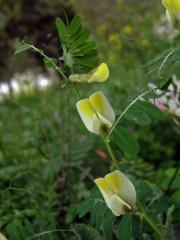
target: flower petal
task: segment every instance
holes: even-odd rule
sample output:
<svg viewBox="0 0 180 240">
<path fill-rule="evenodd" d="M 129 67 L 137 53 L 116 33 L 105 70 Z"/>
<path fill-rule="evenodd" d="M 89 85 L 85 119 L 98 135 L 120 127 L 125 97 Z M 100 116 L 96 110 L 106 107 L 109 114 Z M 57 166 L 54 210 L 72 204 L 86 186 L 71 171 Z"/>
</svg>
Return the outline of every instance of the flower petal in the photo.
<svg viewBox="0 0 180 240">
<path fill-rule="evenodd" d="M 0 235 L 0 240 L 7 240 L 7 239 L 1 232 Z"/>
<path fill-rule="evenodd" d="M 93 82 L 103 82 L 107 80 L 109 76 L 109 71 L 108 66 L 104 63 L 101 64 L 96 68 L 92 70 L 88 73 L 82 74 L 73 74 L 69 76 L 69 80 L 72 82 L 79 82 L 77 83 L 86 82 L 90 83 Z"/>
<path fill-rule="evenodd" d="M 106 181 L 109 186 L 114 194 L 118 195 L 119 197 L 133 208 L 135 208 L 136 198 L 136 192 L 134 186 L 130 180 L 121 172 L 117 170 L 115 170 L 115 171 L 106 175 L 105 178 Z"/>
<path fill-rule="evenodd" d="M 162 3 L 165 8 L 166 8 L 166 12 L 167 18 L 170 23 L 172 27 L 176 24 L 174 23 L 179 23 L 180 21 L 180 1 L 178 0 L 163 0 Z"/>
<path fill-rule="evenodd" d="M 178 0 L 163 0 L 162 3 L 163 4 L 165 8 L 173 10 L 180 10 L 180 1 Z"/>
<path fill-rule="evenodd" d="M 99 131 L 101 123 L 98 117 L 96 112 L 92 106 L 89 100 L 90 99 L 84 99 L 79 101 L 78 101 L 76 105 L 80 116 L 84 124 L 89 131 L 94 133 L 99 134 Z"/>
<path fill-rule="evenodd" d="M 105 96 L 102 92 L 95 92 L 95 93 L 91 95 L 89 99 L 91 103 L 91 104 L 97 113 L 105 119 L 107 119 L 110 123 L 111 126 L 114 123 L 115 119 L 115 115 L 113 110 L 109 102 Z"/>
<path fill-rule="evenodd" d="M 108 207 L 110 208 L 110 203 L 111 205 L 110 201 L 111 203 L 111 198 L 113 194 L 110 188 L 109 187 L 109 186 L 104 178 L 97 178 L 99 179 L 95 179 L 95 182 L 104 198 L 105 201 Z"/>
<path fill-rule="evenodd" d="M 88 78 L 88 74 L 73 74 L 69 76 L 69 80 L 72 82 L 76 82 L 80 83 L 83 82 L 87 82 Z"/>
<path fill-rule="evenodd" d="M 108 66 L 104 63 L 101 64 L 95 69 L 91 71 L 89 76 L 88 83 L 95 82 L 103 82 L 107 80 L 109 76 L 109 71 Z"/>
<path fill-rule="evenodd" d="M 172 12 L 167 9 L 166 11 L 166 15 L 167 19 L 169 22 L 171 27 L 173 27 L 175 22 Z"/>
<path fill-rule="evenodd" d="M 118 196 L 117 195 L 113 195 L 110 200 L 110 208 L 111 210 L 115 216 L 119 216 L 128 212 L 131 211 L 131 207 Z"/>
<path fill-rule="evenodd" d="M 175 100 L 171 99 L 170 99 L 168 103 L 168 105 L 171 111 L 174 112 L 175 112 L 178 107 L 177 106 Z"/>
<path fill-rule="evenodd" d="M 176 116 L 180 117 L 180 108 L 175 111 Z"/>
</svg>

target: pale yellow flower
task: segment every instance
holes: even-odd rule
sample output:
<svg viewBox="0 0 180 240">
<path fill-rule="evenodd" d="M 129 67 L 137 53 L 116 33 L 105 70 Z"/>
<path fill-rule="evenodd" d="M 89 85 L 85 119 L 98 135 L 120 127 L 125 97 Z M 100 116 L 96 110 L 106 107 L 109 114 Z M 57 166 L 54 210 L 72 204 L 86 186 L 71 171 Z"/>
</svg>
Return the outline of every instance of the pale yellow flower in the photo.
<svg viewBox="0 0 180 240">
<path fill-rule="evenodd" d="M 113 110 L 109 102 L 102 92 L 96 92 L 93 94 L 88 98 L 78 101 L 76 105 L 80 116 L 84 124 L 89 131 L 96 134 L 105 133 L 110 129 L 113 124 L 115 120 L 115 115 Z"/>
<path fill-rule="evenodd" d="M 98 24 L 96 28 L 96 31 L 98 35 L 103 36 L 105 35 L 109 28 L 109 25 L 105 23 L 103 24 Z"/>
<path fill-rule="evenodd" d="M 111 33 L 108 37 L 108 42 L 113 43 L 118 43 L 120 38 L 120 36 L 118 34 L 114 33 L 112 35 Z"/>
<path fill-rule="evenodd" d="M 109 76 L 109 70 L 107 65 L 105 64 L 107 63 L 103 63 L 101 64 L 96 68 L 90 71 L 89 73 L 85 74 L 74 74 L 69 76 L 69 80 L 73 82 L 77 82 L 80 83 L 85 82 L 89 83 L 96 82 L 103 82 L 107 80 Z"/>
<path fill-rule="evenodd" d="M 122 42 L 120 37 L 119 34 L 115 33 L 111 34 L 108 36 L 108 41 L 111 46 L 110 45 L 109 50 L 110 50 L 114 49 L 117 53 L 117 50 L 120 50 L 122 47 Z"/>
<path fill-rule="evenodd" d="M 136 192 L 134 186 L 127 176 L 122 173 L 121 171 L 117 170 L 114 171 L 108 174 L 103 178 L 99 178 L 95 180 L 95 182 L 100 190 L 107 205 L 113 213 L 115 216 L 119 216 L 128 212 L 132 211 L 136 209 Z"/>
<path fill-rule="evenodd" d="M 129 25 L 125 25 L 122 30 L 123 32 L 124 33 L 128 35 L 132 34 L 133 30 L 132 32 L 132 27 Z"/>
<path fill-rule="evenodd" d="M 171 26 L 175 26 L 180 27 L 180 0 L 162 0 L 162 3 L 163 5 L 166 9 L 166 13 L 169 23 L 170 21 Z"/>
<path fill-rule="evenodd" d="M 147 38 L 143 38 L 142 40 L 141 38 L 141 45 L 147 47 L 149 44 L 149 40 Z"/>
<path fill-rule="evenodd" d="M 115 54 L 113 51 L 109 51 L 108 54 L 107 58 L 108 56 L 108 60 L 111 64 L 115 65 L 118 64 L 119 58 L 119 57 L 116 52 Z"/>
<path fill-rule="evenodd" d="M 1 232 L 0 235 L 0 240 L 7 240 L 7 239 Z"/>
</svg>

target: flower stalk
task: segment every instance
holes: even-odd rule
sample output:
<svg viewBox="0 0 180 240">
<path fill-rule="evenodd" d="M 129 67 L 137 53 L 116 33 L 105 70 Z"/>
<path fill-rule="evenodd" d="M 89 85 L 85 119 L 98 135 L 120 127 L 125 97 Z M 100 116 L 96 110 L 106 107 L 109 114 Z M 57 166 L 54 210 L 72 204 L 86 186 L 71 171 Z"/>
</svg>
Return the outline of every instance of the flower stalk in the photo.
<svg viewBox="0 0 180 240">
<path fill-rule="evenodd" d="M 120 167 L 115 155 L 113 150 L 111 146 L 111 144 L 109 140 L 103 136 L 102 137 L 102 138 L 107 150 L 112 161 L 113 166 L 118 169 L 120 170 Z"/>
</svg>

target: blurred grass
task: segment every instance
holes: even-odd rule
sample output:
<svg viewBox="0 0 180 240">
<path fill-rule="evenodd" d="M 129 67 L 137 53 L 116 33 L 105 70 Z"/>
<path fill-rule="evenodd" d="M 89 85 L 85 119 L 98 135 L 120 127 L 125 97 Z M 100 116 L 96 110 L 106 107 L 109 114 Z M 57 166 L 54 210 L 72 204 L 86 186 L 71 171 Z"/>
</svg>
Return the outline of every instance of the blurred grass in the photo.
<svg viewBox="0 0 180 240">
<path fill-rule="evenodd" d="M 15 98 L 9 97 L 1 103 L 0 114 L 0 207 L 0 229 L 8 233 L 6 227 L 16 219 L 20 219 L 23 223 L 25 218 L 30 221 L 37 232 L 57 228 L 70 228 L 74 222 L 89 222 L 90 214 L 81 219 L 76 215 L 83 200 L 89 198 L 90 190 L 94 185 L 93 180 L 96 176 L 101 176 L 107 172 L 109 164 L 105 149 L 98 137 L 87 132 L 79 118 L 75 106 L 77 99 L 74 90 L 60 89 L 59 85 L 54 85 L 46 90 L 34 92 L 28 95 L 23 94 Z M 103 15 L 99 4 L 95 9 L 92 1 L 91 4 L 84 1 L 76 1 L 85 3 L 75 7 L 77 13 L 82 15 L 85 21 L 92 29 L 99 46 L 100 56 L 100 61 L 107 62 L 110 66 L 110 78 L 105 84 L 80 85 L 80 93 L 83 99 L 98 89 L 103 91 L 110 101 L 116 112 L 125 108 L 129 102 L 146 88 L 148 82 L 157 82 L 157 73 L 150 75 L 151 67 L 145 66 L 155 56 L 171 46 L 171 39 L 167 38 L 169 34 L 167 22 L 163 19 L 162 8 L 156 1 L 137 1 L 137 8 L 132 7 L 132 1 L 119 1 Z M 159 192 L 153 184 L 157 183 L 166 188 L 179 158 L 179 131 L 170 118 L 166 117 L 161 121 L 154 121 L 152 125 L 141 128 L 128 123 L 133 134 L 139 138 L 141 151 L 137 159 L 129 159 L 116 149 L 117 156 L 122 162 L 122 169 L 131 174 L 133 179 L 137 179 L 137 191 L 150 200 L 152 191 L 155 198 Z M 159 200 L 151 215 L 159 214 L 160 208 L 163 214 L 167 211 L 170 205 L 178 202 L 177 198 L 171 199 L 167 194 L 163 206 Z M 56 233 L 47 235 L 47 239 L 74 239 L 72 234 Z M 151 187 L 150 191 L 146 185 L 147 181 Z M 178 36 L 173 43 L 178 44 Z M 166 29 L 160 34 L 156 31 Z M 173 187 L 177 189 L 177 180 Z M 179 217 L 178 210 L 175 219 Z M 142 181 L 145 185 L 142 190 Z M 146 189 L 151 192 L 146 194 Z M 141 224 L 137 222 L 137 227 Z M 102 154 L 106 155 L 103 159 Z"/>
<path fill-rule="evenodd" d="M 23 222 L 27 218 L 34 226 L 38 226 L 37 233 L 42 232 L 46 229 L 51 230 L 57 227 L 61 229 L 67 228 L 73 223 L 81 221 L 77 216 L 77 210 L 80 209 L 81 201 L 89 195 L 89 191 L 94 185 L 93 180 L 95 177 L 107 172 L 108 164 L 108 159 L 101 156 L 98 151 L 105 153 L 107 152 L 98 137 L 87 132 L 79 118 L 75 108 L 76 96 L 74 91 L 70 93 L 72 106 L 71 125 L 71 132 L 69 136 L 66 122 L 70 120 L 67 110 L 69 100 L 65 92 L 57 85 L 49 88 L 45 91 L 34 92 L 29 95 L 23 95 L 16 98 L 8 98 L 1 104 L 0 121 L 1 128 L 0 141 L 0 183 L 0 188 L 1 195 L 0 202 L 1 206 L 0 211 L 0 228 L 7 231 L 7 226 L 17 219 Z M 151 184 L 162 179 L 161 185 L 166 187 L 173 172 L 173 167 L 178 157 L 178 150 L 179 133 L 171 120 L 165 118 L 162 122 L 155 121 L 151 127 L 138 128 L 131 125 L 131 130 L 138 136 L 141 147 L 141 151 L 137 159 L 130 159 L 115 150 L 121 160 L 122 169 L 126 172 L 133 174 L 133 178 L 143 178 L 142 174 L 146 171 L 146 178 L 151 180 Z M 114 90 L 112 95 L 112 88 L 104 86 L 104 89 L 114 105 L 119 105 L 122 96 L 118 97 L 119 89 Z M 61 233 L 51 233 L 46 236 L 53 239 L 73 239 L 71 233 L 67 234 Z M 166 211 L 171 201 L 167 199 L 169 203 L 165 200 L 165 205 L 162 211 Z M 168 170 L 172 172 L 167 179 L 164 178 Z M 137 180 L 137 191 L 142 191 L 140 186 Z M 174 140 L 169 143 L 169 136 L 173 135 Z M 84 91 L 80 91 L 81 95 L 85 96 Z M 90 93 L 87 84 L 86 92 Z M 166 171 L 162 172 L 162 167 Z M 152 189 L 156 188 L 153 184 Z M 174 184 L 178 185 L 176 180 Z M 152 170 L 156 167 L 156 171 Z M 45 236 L 41 239 L 46 239 Z"/>
</svg>

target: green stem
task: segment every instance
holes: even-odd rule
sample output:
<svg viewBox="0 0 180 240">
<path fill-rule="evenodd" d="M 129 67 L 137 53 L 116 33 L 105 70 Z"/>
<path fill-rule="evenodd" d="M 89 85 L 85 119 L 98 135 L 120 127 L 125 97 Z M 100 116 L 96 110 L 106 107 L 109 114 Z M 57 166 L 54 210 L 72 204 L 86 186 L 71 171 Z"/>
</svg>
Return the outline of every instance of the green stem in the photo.
<svg viewBox="0 0 180 240">
<path fill-rule="evenodd" d="M 104 137 L 102 135 L 103 141 L 104 143 L 108 152 L 110 157 L 111 157 L 114 167 L 116 167 L 117 169 L 121 169 L 120 168 L 119 164 L 116 158 L 110 143 L 110 141 L 109 141 Z"/>
<path fill-rule="evenodd" d="M 110 139 L 110 137 L 112 133 L 120 121 L 131 107 L 132 106 L 140 99 L 149 93 L 155 90 L 157 90 L 157 88 L 153 88 L 155 89 L 151 89 L 146 91 L 133 100 L 126 108 L 122 113 L 117 119 L 111 129 L 109 133 L 107 138 Z"/>
<path fill-rule="evenodd" d="M 71 88 L 69 88 L 69 91 L 67 97 L 67 116 L 68 130 L 67 134 L 68 138 L 68 159 L 70 162 L 71 156 L 72 140 L 72 127 L 71 129 L 72 123 L 72 110 L 71 95 Z"/>
<path fill-rule="evenodd" d="M 77 87 L 76 83 L 73 83 L 73 86 L 77 96 L 79 99 L 82 99 L 80 94 L 79 91 L 78 87 Z"/>
<path fill-rule="evenodd" d="M 39 238 L 39 237 L 44 236 L 44 235 L 56 232 L 71 232 L 75 235 L 77 236 L 77 235 L 74 229 L 60 230 L 62 229 L 53 229 L 55 230 L 50 230 L 42 232 L 41 232 L 30 237 L 28 237 L 28 240 L 36 238 L 40 239 Z"/>
<path fill-rule="evenodd" d="M 159 68 L 158 73 L 158 78 L 162 79 L 164 77 L 161 76 L 161 72 L 163 67 L 169 58 L 177 49 L 176 47 L 175 49 L 171 50 L 164 59 L 162 63 Z"/>
<path fill-rule="evenodd" d="M 67 77 L 60 68 L 61 67 L 58 67 L 52 59 L 45 54 L 44 53 L 42 50 L 37 48 L 33 45 L 31 45 L 32 50 L 34 50 L 34 51 L 39 53 L 39 54 L 50 62 L 51 62 L 52 65 L 57 72 L 65 79 L 69 81 Z"/>
<path fill-rule="evenodd" d="M 71 83 L 74 88 L 75 92 L 77 96 L 77 98 L 82 99 L 78 88 L 76 83 L 71 82 Z M 74 74 L 74 72 L 73 68 L 69 69 L 71 70 L 71 74 Z"/>
<path fill-rule="evenodd" d="M 178 166 L 175 171 L 169 183 L 166 191 L 169 191 L 175 179 L 178 174 L 180 166 Z"/>
<path fill-rule="evenodd" d="M 146 221 L 151 227 L 154 231 L 159 237 L 159 240 L 165 240 L 164 236 L 162 234 L 159 229 L 149 216 L 148 216 L 140 202 L 137 203 L 137 204 L 141 214 L 142 214 L 143 217 Z"/>
</svg>

